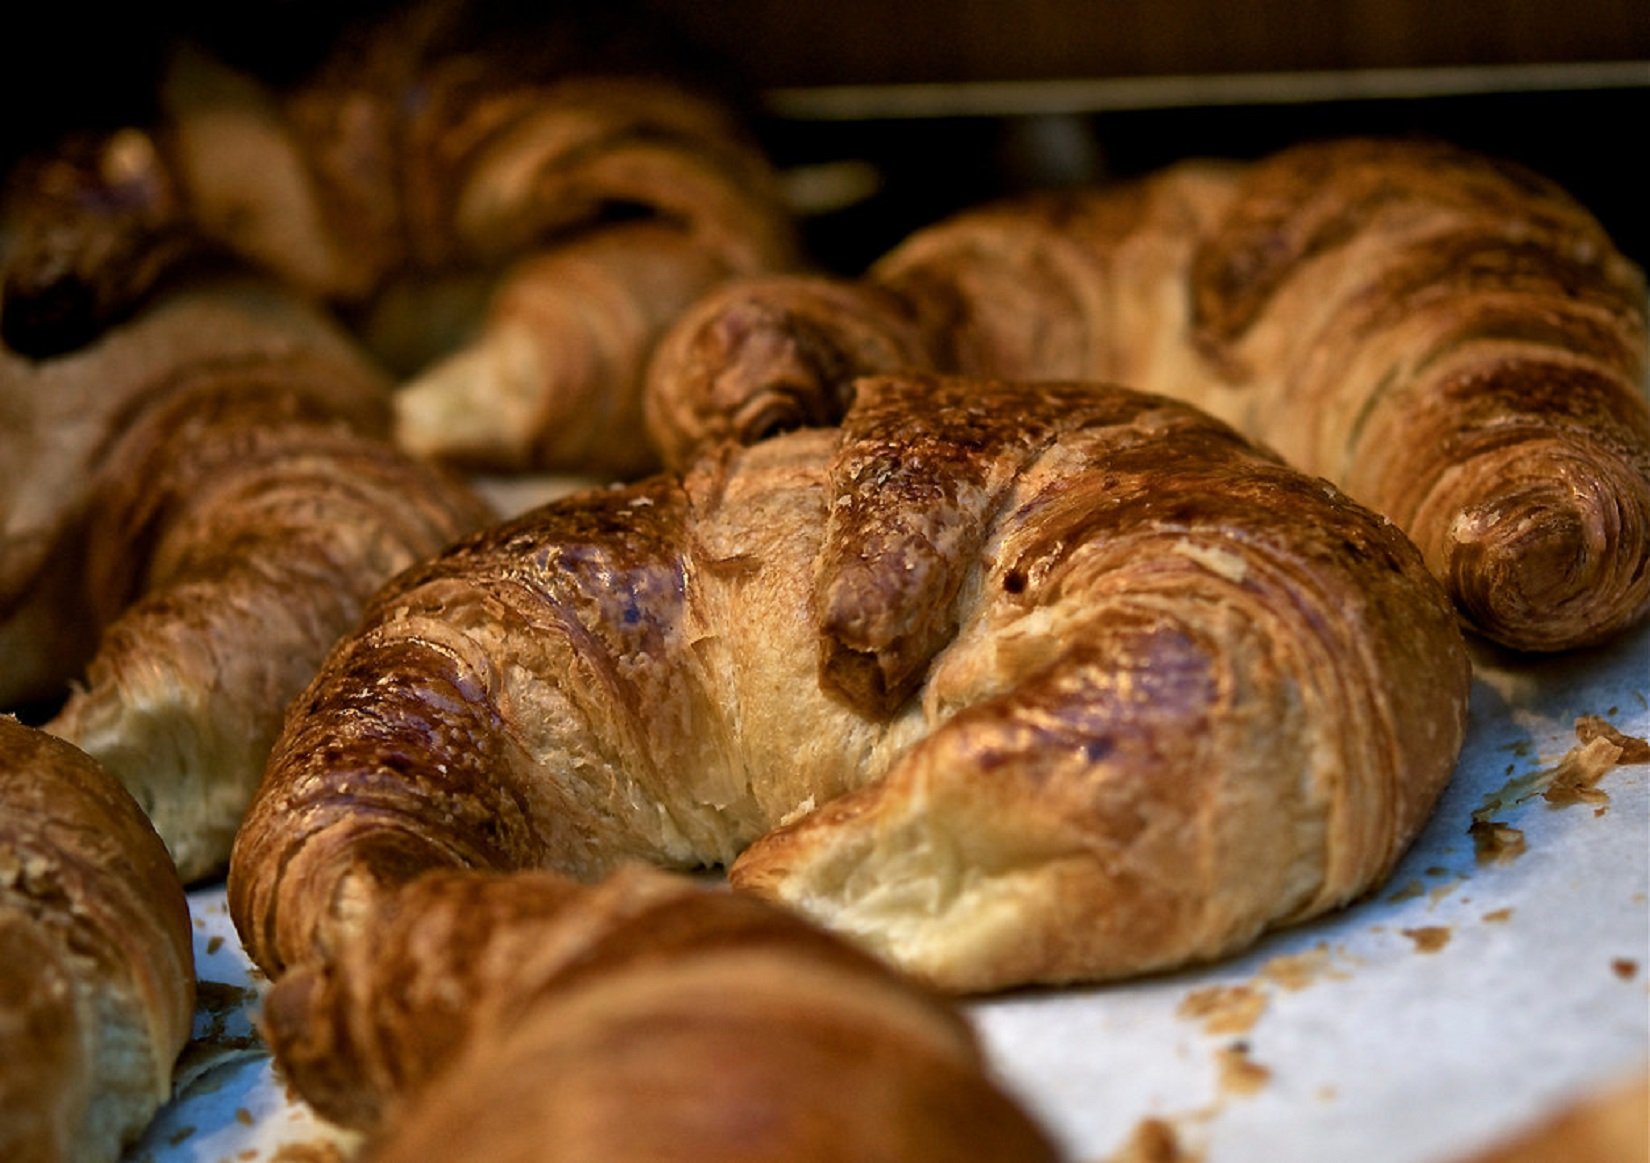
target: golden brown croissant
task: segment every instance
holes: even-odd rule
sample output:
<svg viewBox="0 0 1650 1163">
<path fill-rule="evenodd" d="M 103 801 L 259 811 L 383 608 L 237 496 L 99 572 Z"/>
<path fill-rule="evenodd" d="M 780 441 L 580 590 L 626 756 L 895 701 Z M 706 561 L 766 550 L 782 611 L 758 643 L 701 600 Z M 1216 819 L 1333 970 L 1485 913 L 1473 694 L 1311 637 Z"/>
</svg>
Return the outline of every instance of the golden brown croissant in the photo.
<svg viewBox="0 0 1650 1163">
<path fill-rule="evenodd" d="M 261 288 L 216 286 L 162 302 L 91 348 L 37 366 L 13 359 L 0 368 L 0 396 L 33 404 L 59 392 L 49 411 L 16 435 L 30 457 L 56 457 L 59 510 L 45 536 L 50 549 L 5 633 L 43 660 L 42 679 L 82 678 L 46 727 L 94 756 L 126 785 L 153 819 L 187 880 L 220 870 L 289 699 L 308 681 L 333 640 L 352 625 L 366 596 L 390 574 L 490 520 L 490 512 L 463 485 L 394 449 L 383 435 L 387 388 L 351 344 L 297 302 Z M 55 654 L 55 640 L 37 631 L 62 626 L 96 641 L 92 657 Z M 64 415 L 77 401 L 88 403 L 90 415 Z"/>
<path fill-rule="evenodd" d="M 7 342 L 34 355 L 83 341 L 185 259 L 226 254 L 361 315 L 361 334 L 401 354 L 421 349 L 406 334 L 444 334 L 463 355 L 421 377 L 398 411 L 398 434 L 413 451 L 487 467 L 636 472 L 653 465 L 636 413 L 642 362 L 665 322 L 687 302 L 728 274 L 780 269 L 797 261 L 794 233 L 772 170 L 727 107 L 695 89 L 651 75 L 579 76 L 552 35 L 468 36 L 463 5 L 436 0 L 365 26 L 344 38 L 315 73 L 283 92 L 197 51 L 179 51 L 162 90 L 163 120 L 149 131 L 130 128 L 101 141 L 76 142 L 18 169 L 9 203 L 12 244 L 1 297 Z M 475 280 L 504 274 L 508 281 L 478 319 Z"/>
<path fill-rule="evenodd" d="M 370 1159 L 607 1160 L 619 1159 L 790 1160 L 1053 1159 L 1050 1142 L 990 1077 L 970 1027 L 957 1011 L 785 910 L 654 871 L 630 868 L 591 888 L 547 873 L 432 873 L 384 900 L 335 958 L 294 968 L 279 979 L 266 998 L 262 1027 L 286 1078 L 326 1118 L 371 1133 L 365 1155 Z"/>
<path fill-rule="evenodd" d="M 1384 876 L 1424 819 L 1459 752 L 1468 679 L 1467 655 L 1445 598 L 1403 535 L 1325 484 L 1285 468 L 1217 422 L 1181 404 L 1101 385 L 1015 385 L 908 375 L 860 380 L 841 429 L 810 428 L 702 459 L 685 475 L 569 497 L 473 538 L 389 585 L 294 706 L 230 862 L 230 906 L 251 956 L 269 972 L 337 949 L 380 899 L 428 868 L 557 869 L 591 880 L 631 860 L 688 867 L 730 862 L 735 886 L 785 900 L 947 990 L 1118 976 L 1226 954 L 1268 929 L 1344 904 Z"/>
<path fill-rule="evenodd" d="M 1234 423 L 1302 469 L 1329 478 L 1410 533 L 1472 628 L 1521 650 L 1559 650 L 1606 639 L 1650 610 L 1650 407 L 1646 403 L 1646 291 L 1642 276 L 1585 210 L 1544 179 L 1443 144 L 1351 140 L 1299 146 L 1248 167 L 1184 164 L 1130 186 L 986 207 L 920 232 L 877 263 L 870 278 L 905 295 L 928 327 L 944 368 L 991 376 L 1108 378 L 1182 398 Z"/>
<path fill-rule="evenodd" d="M 734 272 L 675 225 L 641 222 L 610 227 L 521 262 L 503 277 L 490 301 L 482 340 L 461 346 L 423 371 L 395 395 L 395 442 L 417 454 L 498 472 L 548 466 L 574 466 L 587 475 L 609 478 L 633 478 L 658 465 L 657 455 L 643 435 L 642 394 L 646 361 L 659 337 L 683 310 Z"/>
<path fill-rule="evenodd" d="M 119 436 L 149 403 L 217 368 L 241 368 L 263 379 L 263 369 L 284 369 L 285 389 L 369 432 L 387 428 L 387 383 L 336 326 L 293 296 L 264 283 L 237 280 L 184 287 L 157 301 L 131 326 L 115 328 L 88 347 L 63 357 L 34 361 L 0 347 L 0 461 L 7 469 L 0 487 L 0 650 L 7 662 L 0 670 L 0 708 L 61 695 L 63 683 L 85 663 L 96 643 L 96 625 L 85 615 L 83 527 L 99 468 Z"/>
<path fill-rule="evenodd" d="M 114 1161 L 170 1095 L 173 1064 L 190 1036 L 195 983 L 189 914 L 182 886 L 158 836 L 129 795 L 95 761 L 60 740 L 0 714 L 0 1046 L 0 1156 L 13 1163 Z"/>
<path fill-rule="evenodd" d="M 678 470 L 723 443 L 750 444 L 793 428 L 837 425 L 851 402 L 851 382 L 859 376 L 934 367 L 936 358 L 903 299 L 867 283 L 799 273 L 733 278 L 705 294 L 669 326 L 649 360 L 642 403 L 649 440 L 667 466 Z"/>
</svg>

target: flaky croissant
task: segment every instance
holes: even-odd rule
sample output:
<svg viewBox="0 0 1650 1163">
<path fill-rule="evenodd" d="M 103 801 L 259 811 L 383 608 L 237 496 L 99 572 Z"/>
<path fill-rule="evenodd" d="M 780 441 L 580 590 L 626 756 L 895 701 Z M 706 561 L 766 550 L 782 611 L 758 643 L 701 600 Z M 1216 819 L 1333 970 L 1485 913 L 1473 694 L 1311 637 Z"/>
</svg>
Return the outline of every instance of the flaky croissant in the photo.
<svg viewBox="0 0 1650 1163">
<path fill-rule="evenodd" d="M 19 166 L 8 203 L 10 246 L 0 298 L 0 328 L 16 349 L 42 355 L 84 341 L 188 260 L 226 253 L 359 317 L 361 335 L 403 355 L 422 346 L 407 335 L 442 334 L 454 348 L 420 354 L 437 365 L 402 368 L 417 384 L 397 406 L 397 437 L 414 452 L 490 468 L 636 473 L 655 464 L 634 419 L 642 361 L 670 316 L 720 279 L 793 265 L 797 240 L 773 171 L 727 107 L 693 88 L 652 75 L 588 76 L 576 72 L 552 34 L 469 36 L 464 5 L 435 0 L 366 24 L 343 38 L 312 76 L 281 92 L 198 51 L 179 51 L 164 83 L 160 124 L 66 143 L 60 152 Z M 505 278 L 490 307 L 474 282 Z"/>
<path fill-rule="evenodd" d="M 1041 196 L 979 209 L 920 231 L 874 265 L 869 280 L 904 296 L 927 330 L 943 370 L 1012 378 L 1106 378 L 1184 399 L 1232 422 L 1303 470 L 1329 478 L 1408 532 L 1473 629 L 1517 650 L 1557 650 L 1599 642 L 1650 611 L 1650 409 L 1645 398 L 1647 300 L 1644 279 L 1588 213 L 1545 179 L 1444 144 L 1352 139 L 1297 147 L 1246 167 L 1188 162 L 1121 189 Z"/>
<path fill-rule="evenodd" d="M 0 626 L 21 657 L 34 659 L 41 689 L 75 687 L 44 726 L 90 753 L 124 783 L 154 821 L 186 880 L 219 871 L 289 700 L 305 685 L 334 639 L 352 625 L 366 596 L 391 574 L 491 520 L 491 513 L 464 485 L 394 449 L 384 434 L 388 387 L 351 343 L 308 307 L 263 285 L 216 284 L 167 298 L 87 349 L 35 365 L 11 356 L 0 367 L 0 398 L 38 411 L 15 434 L 23 461 L 50 463 L 48 481 L 14 481 L 4 558 L 12 569 L 14 543 L 43 550 Z M 37 531 L 25 525 L 40 500 L 57 506 Z M 87 645 L 91 657 L 63 650 L 64 636 Z"/>
<path fill-rule="evenodd" d="M 650 870 L 631 868 L 592 888 L 546 873 L 432 873 L 383 900 L 335 957 L 285 972 L 266 997 L 262 1027 L 286 1078 L 318 1111 L 335 1122 L 370 1132 L 364 1156 L 377 1161 L 447 1159 L 598 1161 L 657 1160 L 1048 1160 L 1056 1156 L 1048 1140 L 990 1076 L 970 1027 L 957 1011 L 785 910 Z"/>
<path fill-rule="evenodd" d="M 679 866 L 730 864 L 734 886 L 785 901 L 948 990 L 1119 976 L 1227 954 L 1266 930 L 1344 904 L 1384 876 L 1424 819 L 1458 756 L 1470 672 L 1449 604 L 1403 535 L 1325 484 L 1285 468 L 1217 422 L 1181 404 L 1101 385 L 1018 385 L 911 375 L 859 380 L 842 427 L 807 429 L 700 459 L 687 474 L 569 497 L 477 536 L 389 585 L 294 705 L 231 857 L 230 906 L 250 955 L 269 972 L 338 950 L 382 898 L 429 868 L 558 869 L 591 880 L 631 860 Z"/>
<path fill-rule="evenodd" d="M 135 802 L 96 762 L 63 741 L 0 714 L 0 1047 L 0 1156 L 13 1163 L 113 1163 L 169 1097 L 175 1060 L 190 1036 L 195 984 L 191 928 L 184 891 L 163 845 Z"/>
</svg>

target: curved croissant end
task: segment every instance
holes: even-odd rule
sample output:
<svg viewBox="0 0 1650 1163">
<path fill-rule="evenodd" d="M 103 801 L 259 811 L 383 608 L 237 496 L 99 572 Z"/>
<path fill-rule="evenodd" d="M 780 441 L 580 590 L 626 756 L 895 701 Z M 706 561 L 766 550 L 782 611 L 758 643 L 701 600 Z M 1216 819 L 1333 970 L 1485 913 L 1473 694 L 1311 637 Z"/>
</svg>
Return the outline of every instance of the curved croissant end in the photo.
<svg viewBox="0 0 1650 1163">
<path fill-rule="evenodd" d="M 264 1010 L 264 1031 L 288 1080 L 330 1120 L 369 1132 L 371 1158 L 411 1160 L 445 1156 L 452 1141 L 487 1159 L 540 1159 L 544 1142 L 555 1142 L 557 1158 L 589 1161 L 670 1156 L 724 1160 L 865 1160 L 894 1147 L 899 1159 L 1053 1159 L 1052 1145 L 990 1077 L 973 1033 L 957 1011 L 787 911 L 650 870 L 629 868 L 589 888 L 546 873 L 427 875 L 388 899 L 363 936 L 346 944 L 335 959 L 295 967 L 274 984 Z M 497 1118 L 502 1100 L 515 1114 Z"/>
<path fill-rule="evenodd" d="M 705 295 L 670 326 L 651 358 L 643 401 L 647 433 L 668 468 L 681 469 L 720 443 L 750 444 L 795 428 L 836 425 L 850 404 L 848 388 L 857 377 L 933 366 L 923 335 L 899 298 L 869 284 L 809 275 L 772 275 L 735 280 Z"/>
<path fill-rule="evenodd" d="M 1644 390 L 1650 334 L 1644 280 L 1587 212 L 1545 178 L 1442 144 L 1350 141 L 1288 150 L 1258 164 L 1238 182 L 1230 214 L 1201 243 L 1190 270 L 1195 343 L 1221 360 L 1278 379 L 1277 390 L 1255 432 L 1308 471 L 1321 472 L 1405 528 L 1449 587 L 1468 626 L 1499 642 L 1523 650 L 1560 650 L 1597 643 L 1650 612 L 1650 406 Z"/>
</svg>

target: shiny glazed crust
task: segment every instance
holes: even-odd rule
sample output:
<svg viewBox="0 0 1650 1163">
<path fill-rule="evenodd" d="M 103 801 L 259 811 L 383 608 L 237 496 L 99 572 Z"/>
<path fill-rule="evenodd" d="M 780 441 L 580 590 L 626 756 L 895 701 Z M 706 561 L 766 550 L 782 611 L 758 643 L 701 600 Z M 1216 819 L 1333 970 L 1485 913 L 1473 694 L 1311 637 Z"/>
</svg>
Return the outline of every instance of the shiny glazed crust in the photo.
<svg viewBox="0 0 1650 1163">
<path fill-rule="evenodd" d="M 790 903 L 948 990 L 978 990 L 1142 972 L 1229 953 L 1265 930 L 1345 903 L 1381 879 L 1416 832 L 1453 767 L 1461 741 L 1469 666 L 1448 605 L 1402 534 L 1324 484 L 1287 469 L 1215 421 L 1167 400 L 1095 385 L 1017 385 L 910 375 L 859 380 L 842 428 L 804 430 L 700 460 L 688 474 L 572 497 L 478 536 L 396 579 L 295 705 L 231 860 L 230 905 L 249 952 L 269 972 L 337 949 L 387 893 L 432 867 L 555 868 L 590 880 L 634 859 L 684 867 L 731 862 L 734 886 Z"/>
</svg>

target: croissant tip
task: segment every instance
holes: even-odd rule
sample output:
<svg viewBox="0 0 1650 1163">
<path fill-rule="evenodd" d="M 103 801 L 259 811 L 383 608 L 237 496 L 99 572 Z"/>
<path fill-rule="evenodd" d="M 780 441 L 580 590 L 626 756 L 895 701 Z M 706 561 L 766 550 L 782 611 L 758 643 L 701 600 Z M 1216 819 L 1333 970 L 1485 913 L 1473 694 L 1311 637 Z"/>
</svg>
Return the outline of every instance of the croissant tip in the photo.
<svg viewBox="0 0 1650 1163">
<path fill-rule="evenodd" d="M 1500 645 L 1530 653 L 1551 653 L 1592 646 L 1617 635 L 1650 613 L 1650 485 L 1624 464 L 1616 474 L 1611 463 L 1591 456 L 1585 464 L 1561 451 L 1555 456 L 1525 453 L 1504 488 L 1489 498 L 1462 505 L 1450 523 L 1440 575 L 1448 579 L 1463 618 L 1474 630 Z"/>
</svg>

